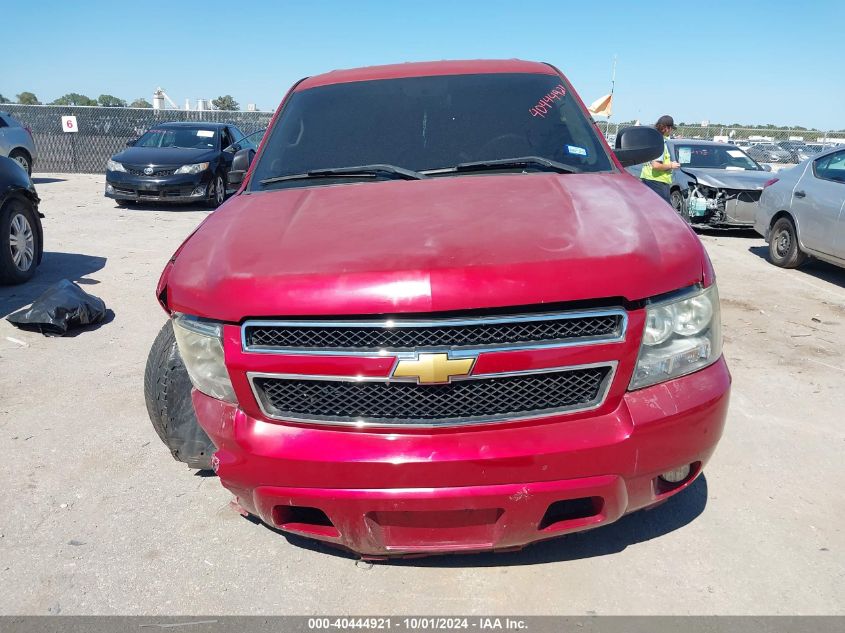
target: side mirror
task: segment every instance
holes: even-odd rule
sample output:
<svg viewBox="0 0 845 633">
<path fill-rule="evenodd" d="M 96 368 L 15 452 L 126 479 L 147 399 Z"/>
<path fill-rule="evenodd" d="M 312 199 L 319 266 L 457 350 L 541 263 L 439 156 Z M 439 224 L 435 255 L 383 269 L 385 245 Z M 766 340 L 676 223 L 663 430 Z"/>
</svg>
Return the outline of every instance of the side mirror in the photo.
<svg viewBox="0 0 845 633">
<path fill-rule="evenodd" d="M 137 139 L 131 139 L 126 141 L 126 146 L 134 146 L 137 141 Z"/>
<path fill-rule="evenodd" d="M 235 143 L 223 149 L 224 152 L 233 154 L 237 152 L 238 151 L 240 151 L 241 147 L 238 143 Z"/>
<path fill-rule="evenodd" d="M 653 160 L 661 156 L 664 150 L 664 138 L 655 128 L 646 126 L 625 127 L 617 132 L 615 144 L 615 155 L 624 168 Z"/>
<path fill-rule="evenodd" d="M 233 156 L 231 169 L 228 174 L 228 183 L 232 185 L 239 185 L 243 182 L 245 175 L 249 168 L 254 156 L 254 151 L 248 148 L 238 150 Z"/>
<path fill-rule="evenodd" d="M 772 169 L 771 165 L 765 163 L 760 166 L 762 167 L 764 171 L 771 172 L 772 170 Z"/>
</svg>

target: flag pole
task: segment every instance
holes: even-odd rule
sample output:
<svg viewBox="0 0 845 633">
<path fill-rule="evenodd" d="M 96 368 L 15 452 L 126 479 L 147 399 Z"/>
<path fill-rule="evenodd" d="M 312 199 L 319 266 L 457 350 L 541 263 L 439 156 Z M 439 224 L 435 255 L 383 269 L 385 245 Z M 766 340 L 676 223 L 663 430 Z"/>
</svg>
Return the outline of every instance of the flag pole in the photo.
<svg viewBox="0 0 845 633">
<path fill-rule="evenodd" d="M 609 136 L 610 119 L 612 115 L 613 93 L 614 95 L 615 81 L 616 70 L 617 60 L 617 55 L 614 53 L 612 71 L 611 88 L 610 97 L 611 111 L 607 118 L 607 122 L 606 137 Z"/>
</svg>

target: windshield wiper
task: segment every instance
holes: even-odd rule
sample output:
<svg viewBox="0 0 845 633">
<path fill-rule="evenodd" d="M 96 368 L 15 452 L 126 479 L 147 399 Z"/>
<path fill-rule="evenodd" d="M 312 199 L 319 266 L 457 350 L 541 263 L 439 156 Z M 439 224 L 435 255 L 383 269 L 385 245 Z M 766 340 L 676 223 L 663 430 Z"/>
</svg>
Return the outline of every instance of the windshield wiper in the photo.
<svg viewBox="0 0 845 633">
<path fill-rule="evenodd" d="M 374 178 L 380 175 L 386 175 L 407 180 L 417 180 L 427 178 L 425 174 L 389 164 L 373 164 L 357 166 L 318 169 L 298 174 L 292 174 L 273 177 L 259 181 L 261 185 L 266 185 L 280 182 L 313 178 L 350 177 Z"/>
<path fill-rule="evenodd" d="M 530 167 L 549 170 L 559 173 L 581 173 L 580 168 L 537 156 L 523 156 L 523 157 L 489 160 L 462 163 L 451 168 L 428 170 L 423 173 L 428 174 L 458 172 L 463 172 L 524 167 Z"/>
</svg>

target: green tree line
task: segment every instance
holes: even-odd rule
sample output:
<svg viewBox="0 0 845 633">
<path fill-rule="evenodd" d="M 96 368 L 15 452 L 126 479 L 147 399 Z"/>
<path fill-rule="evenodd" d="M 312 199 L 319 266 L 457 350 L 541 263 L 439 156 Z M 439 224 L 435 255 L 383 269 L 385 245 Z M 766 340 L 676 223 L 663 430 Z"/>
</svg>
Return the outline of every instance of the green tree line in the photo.
<svg viewBox="0 0 845 633">
<path fill-rule="evenodd" d="M 73 92 L 64 95 L 48 103 L 47 105 L 76 106 L 123 107 L 140 108 L 152 108 L 152 104 L 143 97 L 138 98 L 129 103 L 125 100 L 109 94 L 101 94 L 97 99 L 93 99 L 83 94 Z M 44 105 L 33 92 L 24 91 L 16 95 L 16 101 L 10 100 L 0 93 L 0 104 L 6 104 L 15 103 L 23 105 Z M 212 105 L 219 110 L 239 110 L 239 103 L 230 95 L 222 95 L 211 101 Z"/>
</svg>

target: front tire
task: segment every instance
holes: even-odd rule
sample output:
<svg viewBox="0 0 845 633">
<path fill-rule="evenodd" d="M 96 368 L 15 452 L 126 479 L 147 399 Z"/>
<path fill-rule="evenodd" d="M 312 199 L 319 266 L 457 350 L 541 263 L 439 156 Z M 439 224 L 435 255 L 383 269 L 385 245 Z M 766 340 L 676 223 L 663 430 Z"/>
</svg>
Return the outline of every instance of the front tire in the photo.
<svg viewBox="0 0 845 633">
<path fill-rule="evenodd" d="M 793 221 L 788 217 L 780 217 L 772 227 L 769 245 L 769 259 L 772 264 L 784 268 L 796 268 L 806 261 L 808 255 L 800 250 L 797 231 Z"/>
<path fill-rule="evenodd" d="M 18 284 L 26 282 L 34 276 L 38 263 L 40 248 L 37 218 L 33 207 L 29 202 L 18 198 L 12 198 L 0 211 L 0 283 L 7 284 Z"/>
<path fill-rule="evenodd" d="M 222 175 L 218 173 L 214 175 L 210 184 L 206 201 L 206 207 L 213 209 L 218 207 L 225 201 L 226 191 L 226 186 Z"/>
<path fill-rule="evenodd" d="M 147 409 L 152 424 L 163 443 L 169 448 L 174 459 L 186 463 L 189 467 L 203 470 L 211 468 L 211 459 L 216 447 L 198 423 L 191 399 L 192 385 L 177 346 L 172 324 L 169 320 L 162 328 L 154 341 L 148 357 L 144 378 L 144 391 Z"/>
<path fill-rule="evenodd" d="M 27 174 L 31 176 L 32 166 L 32 162 L 30 158 L 26 152 L 18 149 L 13 151 L 9 154 L 9 158 L 14 160 L 22 167 L 27 171 Z"/>
<path fill-rule="evenodd" d="M 678 189 L 673 189 L 670 194 L 670 204 L 675 210 L 685 221 L 690 222 L 689 216 L 684 207 L 684 200 L 680 190 Z"/>
</svg>

